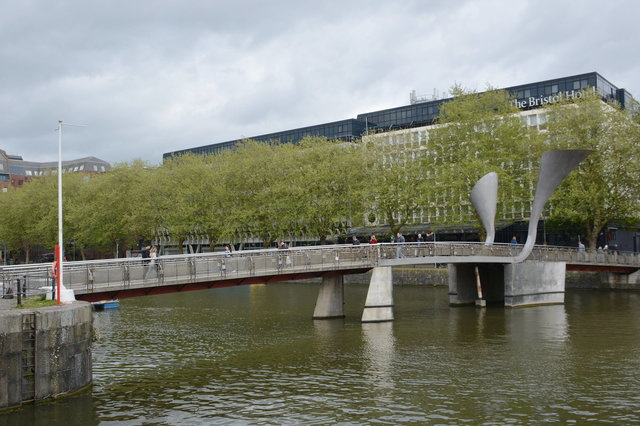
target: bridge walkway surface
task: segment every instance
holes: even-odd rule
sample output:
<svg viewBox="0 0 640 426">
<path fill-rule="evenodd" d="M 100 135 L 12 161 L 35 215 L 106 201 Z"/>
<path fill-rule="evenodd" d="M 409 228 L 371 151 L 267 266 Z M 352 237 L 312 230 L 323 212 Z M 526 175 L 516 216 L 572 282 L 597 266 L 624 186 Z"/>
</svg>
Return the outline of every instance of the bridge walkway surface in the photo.
<svg viewBox="0 0 640 426">
<path fill-rule="evenodd" d="M 238 251 L 228 257 L 223 253 L 207 253 L 184 255 L 161 256 L 155 260 L 136 258 L 70 262 L 64 263 L 64 286 L 73 290 L 76 298 L 89 301 L 219 287 L 348 274 L 362 273 L 376 267 L 429 264 L 509 264 L 522 247 L 517 245 L 500 244 L 438 242 L 428 243 L 340 245 L 300 247 L 283 250 L 273 249 Z M 526 261 L 564 263 L 569 270 L 585 270 L 629 274 L 640 269 L 640 254 L 627 252 L 581 252 L 573 248 L 545 246 L 536 246 Z M 50 264 L 33 264 L 0 267 L 0 281 L 8 288 L 20 280 L 28 294 L 40 293 L 53 283 Z"/>
</svg>

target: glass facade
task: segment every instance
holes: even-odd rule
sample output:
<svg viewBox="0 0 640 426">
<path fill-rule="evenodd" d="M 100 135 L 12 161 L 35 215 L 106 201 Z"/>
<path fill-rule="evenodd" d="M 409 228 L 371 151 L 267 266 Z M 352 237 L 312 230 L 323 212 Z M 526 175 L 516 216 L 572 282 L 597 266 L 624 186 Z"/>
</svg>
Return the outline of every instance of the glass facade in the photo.
<svg viewBox="0 0 640 426">
<path fill-rule="evenodd" d="M 329 139 L 350 140 L 359 138 L 366 134 L 409 128 L 421 127 L 434 124 L 438 116 L 440 106 L 451 98 L 411 103 L 410 105 L 359 114 L 356 119 L 351 119 L 251 137 L 252 140 L 277 143 L 297 143 L 306 136 L 322 136 Z M 516 106 L 522 110 L 536 109 L 557 101 L 564 97 L 576 97 L 581 95 L 581 90 L 591 89 L 597 91 L 605 101 L 616 101 L 624 108 L 638 110 L 638 104 L 627 90 L 618 88 L 596 72 L 583 74 L 505 88 L 515 99 Z M 177 151 L 162 154 L 164 158 L 189 152 L 199 154 L 209 154 L 236 147 L 242 139 L 230 141 Z M 531 125 L 539 125 L 544 123 L 536 123 Z"/>
</svg>

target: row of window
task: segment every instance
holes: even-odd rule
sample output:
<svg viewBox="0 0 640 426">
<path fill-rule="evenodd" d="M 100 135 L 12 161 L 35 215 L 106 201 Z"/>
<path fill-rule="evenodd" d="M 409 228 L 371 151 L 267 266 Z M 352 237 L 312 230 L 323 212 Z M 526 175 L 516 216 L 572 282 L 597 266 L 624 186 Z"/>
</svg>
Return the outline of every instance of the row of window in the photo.
<svg viewBox="0 0 640 426">
<path fill-rule="evenodd" d="M 49 169 L 45 170 L 25 170 L 25 176 L 40 176 L 49 175 L 50 173 Z M 63 173 L 85 171 L 85 166 L 83 163 L 82 165 L 73 167 L 63 168 Z M 94 172 L 105 172 L 106 170 L 105 165 L 93 165 L 92 168 Z M 52 169 L 53 174 L 57 173 L 57 169 Z"/>
</svg>

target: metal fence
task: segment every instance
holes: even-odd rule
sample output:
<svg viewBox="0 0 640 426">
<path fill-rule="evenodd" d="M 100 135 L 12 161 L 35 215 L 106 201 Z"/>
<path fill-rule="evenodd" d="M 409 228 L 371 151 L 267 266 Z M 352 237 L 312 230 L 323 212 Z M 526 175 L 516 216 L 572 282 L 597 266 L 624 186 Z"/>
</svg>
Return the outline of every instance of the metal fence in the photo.
<svg viewBox="0 0 640 426">
<path fill-rule="evenodd" d="M 131 258 L 89 261 L 64 262 L 64 286 L 74 290 L 76 295 L 171 285 L 265 277 L 334 271 L 344 271 L 371 268 L 378 265 L 409 264 L 421 264 L 473 261 L 481 258 L 501 261 L 517 255 L 522 249 L 521 245 L 500 244 L 436 242 L 438 243 L 375 244 L 318 246 L 293 248 L 284 250 L 274 249 L 239 251 L 228 256 L 223 253 L 211 253 L 163 256 L 153 259 Z M 574 248 L 546 246 L 536 246 L 528 259 L 543 261 L 560 261 L 573 264 L 640 267 L 640 253 L 614 252 L 579 251 Z M 0 266 L 0 283 L 3 296 L 22 294 L 26 296 L 50 292 L 54 284 L 50 264 Z"/>
</svg>

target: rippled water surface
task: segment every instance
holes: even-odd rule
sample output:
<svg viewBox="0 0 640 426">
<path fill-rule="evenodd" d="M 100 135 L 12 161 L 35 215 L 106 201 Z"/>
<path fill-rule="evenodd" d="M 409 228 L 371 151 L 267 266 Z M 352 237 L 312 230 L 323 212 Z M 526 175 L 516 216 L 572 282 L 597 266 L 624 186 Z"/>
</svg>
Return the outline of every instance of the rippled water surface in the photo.
<svg viewBox="0 0 640 426">
<path fill-rule="evenodd" d="M 26 407 L 15 413 L 0 415 L 0 424 L 168 424 L 255 423 L 322 424 L 351 423 L 516 424 L 608 422 L 618 424 L 640 423 L 640 292 L 569 291 L 566 296 L 566 304 L 518 309 L 461 307 L 448 307 L 447 288 L 397 286 L 394 290 L 396 320 L 391 323 L 360 324 L 367 286 L 345 286 L 346 319 L 316 321 L 311 319 L 319 285 L 307 283 L 283 283 L 210 290 L 121 300 L 121 309 L 94 314 L 98 340 L 94 345 L 94 384 L 91 390 L 55 402 Z"/>
</svg>

